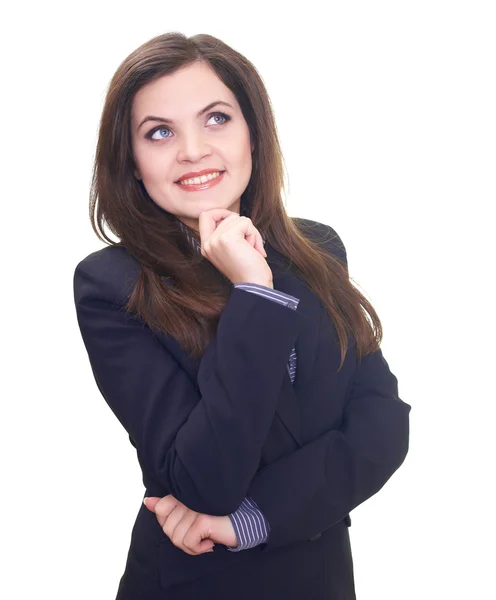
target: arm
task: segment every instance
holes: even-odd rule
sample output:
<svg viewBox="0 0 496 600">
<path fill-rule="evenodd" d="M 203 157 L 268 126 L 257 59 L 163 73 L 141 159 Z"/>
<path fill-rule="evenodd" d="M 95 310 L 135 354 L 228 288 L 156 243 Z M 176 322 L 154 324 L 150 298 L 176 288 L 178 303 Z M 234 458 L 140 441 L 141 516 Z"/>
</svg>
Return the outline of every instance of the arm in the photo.
<svg viewBox="0 0 496 600">
<path fill-rule="evenodd" d="M 245 498 L 239 508 L 229 516 L 235 532 L 238 543 L 236 547 L 227 546 L 227 549 L 232 552 L 237 552 L 254 547 L 266 541 L 270 530 L 268 522 L 254 501 L 249 498 Z M 241 283 L 234 286 L 249 292 L 257 294 L 284 305 L 294 310 L 298 307 L 299 299 L 288 294 L 259 284 Z"/>
<path fill-rule="evenodd" d="M 133 440 L 143 464 L 157 482 L 192 510 L 221 517 L 235 511 L 241 503 L 259 465 L 261 452 L 273 420 L 288 359 L 302 324 L 301 314 L 255 294 L 233 289 L 219 321 L 216 335 L 208 346 L 200 363 L 196 385 L 145 324 L 122 309 L 124 300 L 114 272 L 120 268 L 114 258 L 112 264 L 101 264 L 104 258 L 84 260 L 75 268 L 74 291 L 78 322 L 96 382 L 107 403 Z"/>
<path fill-rule="evenodd" d="M 396 380 L 380 350 L 364 357 L 355 371 L 341 427 L 326 434 L 263 469 L 256 475 L 246 494 L 264 516 L 268 530 L 268 541 L 260 550 L 267 551 L 279 546 L 312 537 L 346 517 L 351 510 L 379 491 L 402 463 L 408 451 L 410 406 L 399 398 Z M 329 226 L 309 220 L 298 219 L 314 239 L 318 239 L 328 252 L 337 256 L 348 271 L 346 248 L 338 234 Z M 267 537 L 259 542 L 266 542 Z"/>
<path fill-rule="evenodd" d="M 308 539 L 344 519 L 348 513 L 380 490 L 405 459 L 409 444 L 409 413 L 412 407 L 398 398 L 397 379 L 390 371 L 381 349 L 364 357 L 355 372 L 349 399 L 346 405 L 341 428 L 330 431 L 294 452 L 263 468 L 255 477 L 246 494 L 254 500 L 270 524 L 270 534 L 262 552 L 285 544 Z"/>
<path fill-rule="evenodd" d="M 229 515 L 238 543 L 236 547 L 226 547 L 233 552 L 237 552 L 266 542 L 270 531 L 269 522 L 252 498 L 246 498 L 237 510 Z M 337 257 L 348 270 L 346 249 L 337 232 L 329 226 L 310 220 L 297 218 L 296 221 L 305 233 L 325 247 L 327 251 Z M 278 295 L 282 295 L 282 301 L 275 297 L 272 289 L 255 284 L 242 284 L 235 285 L 252 293 L 258 293 L 268 298 L 282 303 L 286 301 L 286 305 L 291 308 L 296 309 L 300 300 L 278 291 Z M 291 377 L 291 370 L 288 364 L 288 370 Z"/>
</svg>

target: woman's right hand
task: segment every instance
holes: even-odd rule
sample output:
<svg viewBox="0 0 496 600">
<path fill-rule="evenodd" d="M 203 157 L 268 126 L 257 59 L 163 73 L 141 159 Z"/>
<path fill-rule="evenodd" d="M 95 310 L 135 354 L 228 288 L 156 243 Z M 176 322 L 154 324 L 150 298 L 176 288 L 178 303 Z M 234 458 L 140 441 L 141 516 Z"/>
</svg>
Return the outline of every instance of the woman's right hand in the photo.
<svg viewBox="0 0 496 600">
<path fill-rule="evenodd" d="M 256 283 L 273 288 L 273 274 L 264 256 L 263 242 L 260 233 L 254 226 L 250 218 L 242 216 L 226 209 L 212 209 L 199 214 L 199 232 L 201 240 L 201 254 L 206 258 L 224 275 L 234 284 L 243 282 Z"/>
</svg>

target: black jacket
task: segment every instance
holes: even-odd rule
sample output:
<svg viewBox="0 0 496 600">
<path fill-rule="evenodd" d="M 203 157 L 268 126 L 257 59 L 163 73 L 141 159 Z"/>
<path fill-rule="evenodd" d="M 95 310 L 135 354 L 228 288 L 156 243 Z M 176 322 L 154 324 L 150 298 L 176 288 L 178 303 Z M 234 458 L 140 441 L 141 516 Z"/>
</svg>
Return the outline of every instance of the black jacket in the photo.
<svg viewBox="0 0 496 600">
<path fill-rule="evenodd" d="M 323 306 L 279 253 L 266 243 L 267 260 L 273 272 L 273 287 L 301 299 L 296 311 L 233 287 L 215 335 L 200 361 L 191 359 L 170 335 L 156 334 L 122 309 L 138 274 L 139 264 L 121 247 L 106 247 L 87 256 L 75 268 L 74 289 L 77 318 L 98 387 L 137 450 L 147 496 L 173 495 L 192 510 L 213 515 L 226 515 L 236 510 L 246 495 L 254 500 L 268 520 L 271 530 L 267 543 L 235 554 L 218 545 L 215 552 L 192 557 L 173 545 L 162 531 L 153 513 L 140 506 L 132 536 L 127 565 L 121 585 L 136 589 L 159 570 L 163 588 L 249 561 L 263 553 L 278 552 L 288 544 L 306 545 L 325 531 L 331 537 L 333 528 L 344 521 L 350 526 L 349 512 L 380 490 L 402 463 L 408 451 L 410 406 L 398 397 L 397 378 L 391 372 L 381 350 L 366 356 L 357 364 L 355 346 L 351 341 L 342 371 L 335 373 L 341 359 L 336 331 Z M 328 225 L 301 219 L 309 234 L 346 263 L 346 252 L 337 234 Z M 294 346 L 298 357 L 297 375 L 293 386 L 287 370 L 288 358 Z M 330 576 L 342 577 L 338 571 Z"/>
</svg>

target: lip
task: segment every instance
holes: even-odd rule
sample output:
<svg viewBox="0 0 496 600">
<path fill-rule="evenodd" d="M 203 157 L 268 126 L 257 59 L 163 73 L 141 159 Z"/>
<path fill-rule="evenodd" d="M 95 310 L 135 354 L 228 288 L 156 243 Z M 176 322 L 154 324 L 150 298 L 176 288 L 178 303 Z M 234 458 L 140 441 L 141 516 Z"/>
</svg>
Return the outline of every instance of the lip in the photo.
<svg viewBox="0 0 496 600">
<path fill-rule="evenodd" d="M 221 171 L 221 173 L 219 176 L 204 183 L 188 185 L 186 185 L 179 183 L 174 183 L 185 192 L 189 192 L 200 191 L 208 189 L 217 185 L 222 181 L 225 171 Z"/>
<path fill-rule="evenodd" d="M 177 183 L 185 179 L 194 178 L 194 177 L 198 177 L 212 173 L 218 172 L 222 173 L 222 169 L 205 169 L 200 171 L 194 172 L 189 172 L 180 177 L 180 179 L 176 180 L 175 183 Z"/>
</svg>

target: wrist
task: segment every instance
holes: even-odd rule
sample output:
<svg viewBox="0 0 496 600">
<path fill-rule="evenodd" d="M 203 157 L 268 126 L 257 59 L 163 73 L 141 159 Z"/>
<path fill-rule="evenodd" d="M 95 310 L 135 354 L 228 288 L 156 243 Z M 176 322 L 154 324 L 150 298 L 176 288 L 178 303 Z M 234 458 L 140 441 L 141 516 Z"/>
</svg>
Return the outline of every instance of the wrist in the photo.
<svg viewBox="0 0 496 600">
<path fill-rule="evenodd" d="M 256 284 L 271 288 L 272 289 L 274 288 L 273 284 L 273 280 L 272 278 L 269 280 L 265 279 L 265 280 L 260 279 L 256 279 L 250 282 L 252 283 L 256 283 Z"/>
<path fill-rule="evenodd" d="M 265 280 L 263 281 L 256 278 L 249 278 L 251 279 L 246 279 L 242 281 L 237 282 L 233 282 L 232 281 L 233 285 L 237 285 L 241 283 L 248 284 L 252 284 L 264 286 L 269 288 L 274 289 L 273 280 L 267 281 Z"/>
</svg>

